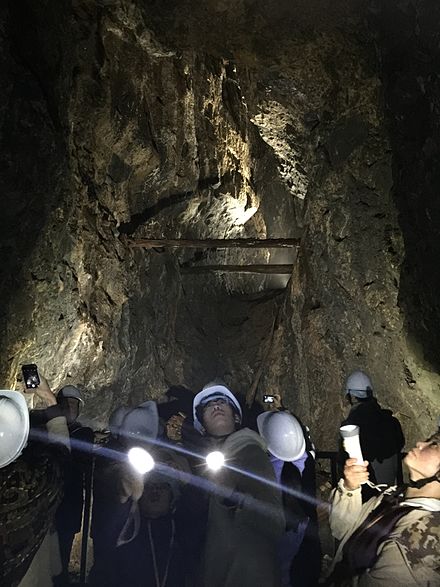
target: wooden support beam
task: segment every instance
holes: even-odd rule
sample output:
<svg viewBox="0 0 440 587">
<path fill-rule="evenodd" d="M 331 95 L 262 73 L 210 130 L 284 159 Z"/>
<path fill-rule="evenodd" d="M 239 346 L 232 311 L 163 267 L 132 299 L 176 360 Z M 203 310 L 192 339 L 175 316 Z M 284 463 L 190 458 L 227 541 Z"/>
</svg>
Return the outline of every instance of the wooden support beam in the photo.
<svg viewBox="0 0 440 587">
<path fill-rule="evenodd" d="M 211 272 L 234 273 L 247 273 L 270 274 L 291 274 L 293 269 L 293 264 L 261 264 L 259 265 L 206 265 L 181 267 L 180 271 L 183 274 L 199 274 Z"/>
<path fill-rule="evenodd" d="M 205 248 L 209 249 L 216 248 L 281 248 L 298 247 L 300 243 L 300 238 L 294 238 L 265 239 L 251 238 L 238 238 L 236 239 L 202 239 L 198 240 L 180 239 L 133 239 L 129 241 L 130 246 L 148 249 L 155 248 Z"/>
</svg>

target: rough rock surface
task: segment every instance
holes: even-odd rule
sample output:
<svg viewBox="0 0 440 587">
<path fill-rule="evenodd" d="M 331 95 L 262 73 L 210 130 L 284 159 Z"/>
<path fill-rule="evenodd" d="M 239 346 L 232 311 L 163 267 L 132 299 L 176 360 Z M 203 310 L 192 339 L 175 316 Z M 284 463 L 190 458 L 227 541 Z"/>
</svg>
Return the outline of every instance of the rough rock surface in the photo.
<svg viewBox="0 0 440 587">
<path fill-rule="evenodd" d="M 426 26 L 421 28 L 409 1 L 388 8 L 378 1 L 365 10 L 362 2 L 257 2 L 87 0 L 10 3 L 1 8 L 0 172 L 3 186 L 0 301 L 2 306 L 0 369 L 4 384 L 15 386 L 21 362 L 34 361 L 56 386 L 67 380 L 83 384 L 87 391 L 86 415 L 100 427 L 114 406 L 160 397 L 170 384 L 183 384 L 195 390 L 209 379 L 222 376 L 235 390 L 280 391 L 288 405 L 309 423 L 320 448 L 333 448 L 342 414 L 341 391 L 347 371 L 361 366 L 371 372 L 380 402 L 396 411 L 410 439 L 429 430 L 439 404 L 438 350 L 438 322 L 437 207 L 435 193 L 438 111 L 427 106 L 438 102 L 438 84 L 433 72 L 435 60 L 427 48 L 420 82 L 418 64 L 421 44 L 434 44 L 435 28 L 428 28 L 430 7 L 422 7 Z M 129 247 L 132 238 L 226 238 L 239 237 L 303 237 L 290 283 L 284 276 L 182 274 L 180 268 L 189 264 L 294 262 L 296 251 L 142 250 Z M 392 14 L 404 14 L 408 34 L 394 44 L 387 35 Z M 424 109 L 414 108 L 425 124 L 412 126 L 410 111 L 419 99 Z M 414 60 L 400 60 L 404 44 Z M 407 154 L 420 163 L 413 174 Z M 401 65 L 398 77 L 392 59 Z"/>
</svg>

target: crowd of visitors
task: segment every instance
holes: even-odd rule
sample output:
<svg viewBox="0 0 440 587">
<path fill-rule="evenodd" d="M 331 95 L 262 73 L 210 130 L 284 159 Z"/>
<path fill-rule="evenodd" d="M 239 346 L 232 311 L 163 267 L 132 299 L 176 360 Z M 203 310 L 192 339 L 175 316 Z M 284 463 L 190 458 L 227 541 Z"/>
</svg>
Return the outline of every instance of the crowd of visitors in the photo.
<svg viewBox="0 0 440 587">
<path fill-rule="evenodd" d="M 307 587 L 322 584 L 330 586 L 440 585 L 440 432 L 417 444 L 403 459 L 408 471 L 408 483 L 403 483 L 400 468 L 404 437 L 398 420 L 376 402 L 370 377 L 360 370 L 349 374 L 344 392 L 348 409 L 343 425 L 358 426 L 364 461 L 349 457 L 340 446 L 341 478 L 327 505 L 330 527 L 337 544 L 332 565 L 322 573 L 322 559 L 316 485 L 316 451 L 305 423 L 284 407 L 279 395 L 265 395 L 254 429 L 244 426 L 246 408 L 222 380 L 210 381 L 197 395 L 182 387 L 170 388 L 166 402 L 146 401 L 138 406 L 117 406 L 110 417 L 108 435 L 98 443 L 92 429 L 81 424 L 80 413 L 85 398 L 79 388 L 67 384 L 55 395 L 42 375 L 32 390 L 44 405 L 29 412 L 23 392 L 0 390 L 0 584 L 6 587 L 64 587 L 75 582 L 68 570 L 75 535 L 93 543 L 93 560 L 86 584 L 98 587 Z"/>
</svg>

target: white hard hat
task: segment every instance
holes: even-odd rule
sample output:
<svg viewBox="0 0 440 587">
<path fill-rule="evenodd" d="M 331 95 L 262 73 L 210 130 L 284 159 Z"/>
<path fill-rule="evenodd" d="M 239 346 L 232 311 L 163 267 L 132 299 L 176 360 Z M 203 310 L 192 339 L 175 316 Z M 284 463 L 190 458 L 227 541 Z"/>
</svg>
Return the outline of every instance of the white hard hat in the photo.
<svg viewBox="0 0 440 587">
<path fill-rule="evenodd" d="M 140 440 L 156 439 L 159 431 L 159 418 L 157 405 L 155 401 L 150 400 L 131 410 L 127 413 L 123 419 L 119 429 L 119 435 L 122 436 Z"/>
<path fill-rule="evenodd" d="M 80 390 L 76 387 L 72 385 L 67 385 L 60 389 L 60 390 L 57 395 L 57 400 L 64 398 L 72 398 L 76 399 L 82 404 L 84 404 Z"/>
<path fill-rule="evenodd" d="M 120 406 L 114 410 L 111 414 L 109 420 L 109 428 L 110 432 L 114 437 L 118 436 L 122 423 L 125 417 L 129 412 L 131 408 Z"/>
<path fill-rule="evenodd" d="M 237 399 L 229 389 L 223 385 L 213 385 L 213 386 L 205 388 L 194 397 L 193 404 L 193 422 L 194 428 L 200 432 L 203 432 L 203 426 L 200 420 L 197 408 L 213 400 L 220 399 L 227 399 L 232 406 L 234 410 L 239 416 L 241 424 L 242 416 L 242 409 Z"/>
<path fill-rule="evenodd" d="M 348 378 L 346 384 L 346 393 L 361 399 L 366 398 L 371 394 L 372 390 L 372 384 L 371 380 L 367 374 L 359 370 L 355 370 L 357 371 L 352 372 Z"/>
<path fill-rule="evenodd" d="M 29 414 L 25 398 L 20 392 L 9 390 L 0 390 L 0 468 L 4 467 L 18 458 L 27 443 L 29 432 Z"/>
<path fill-rule="evenodd" d="M 301 426 L 297 419 L 292 415 L 285 411 L 271 411 L 260 414 L 257 418 L 257 424 L 259 432 L 265 441 L 270 452 L 276 457 L 284 461 L 295 461 L 304 454 L 306 447 L 305 437 Z"/>
</svg>

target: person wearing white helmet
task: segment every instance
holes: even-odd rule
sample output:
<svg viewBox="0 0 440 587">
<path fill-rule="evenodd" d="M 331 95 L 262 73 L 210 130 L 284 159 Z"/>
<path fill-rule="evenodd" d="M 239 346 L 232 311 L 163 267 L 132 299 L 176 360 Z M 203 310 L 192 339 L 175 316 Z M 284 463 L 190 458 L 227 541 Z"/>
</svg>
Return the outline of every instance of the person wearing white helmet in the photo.
<svg viewBox="0 0 440 587">
<path fill-rule="evenodd" d="M 201 583 L 203 587 L 254 587 L 258 585 L 273 587 L 280 585 L 277 551 L 277 546 L 285 526 L 280 490 L 264 481 L 274 482 L 274 473 L 267 455 L 264 441 L 257 433 L 246 428 L 241 428 L 242 410 L 238 400 L 224 384 L 213 381 L 194 397 L 193 408 L 194 426 L 205 439 L 207 452 L 217 450 L 223 453 L 227 467 L 210 476 L 218 489 L 210 491 L 206 537 L 202 557 L 202 574 Z"/>
<path fill-rule="evenodd" d="M 132 509 L 117 539 L 117 546 L 105 560 L 94 566 L 89 583 L 94 587 L 120 587 L 124 586 L 137 587 L 151 586 L 182 587 L 194 584 L 187 581 L 189 574 L 189 565 L 185 550 L 187 539 L 186 528 L 180 523 L 179 514 L 182 486 L 178 476 L 165 474 L 168 466 L 172 466 L 176 455 L 171 450 L 158 450 L 156 453 L 157 467 L 145 476 L 143 490 L 136 507 Z"/>
<path fill-rule="evenodd" d="M 372 396 L 373 390 L 372 382 L 370 378 L 367 374 L 360 370 L 356 370 L 349 375 L 346 382 L 346 394 L 351 398 L 355 397 L 359 399 L 365 399 Z"/>
<path fill-rule="evenodd" d="M 266 442 L 270 457 L 277 481 L 283 489 L 283 502 L 286 521 L 286 529 L 279 546 L 279 555 L 282 578 L 282 587 L 314 585 L 318 582 L 321 555 L 315 503 L 316 491 L 315 463 L 312 451 L 313 447 L 308 432 L 296 417 L 282 407 L 281 397 L 276 408 L 270 407 L 269 411 L 264 412 L 257 417 L 257 426 L 260 434 Z"/>
<path fill-rule="evenodd" d="M 353 457 L 345 462 L 343 476 L 333 493 L 330 523 L 333 536 L 340 542 L 325 585 L 329 587 L 380 587 L 388 585 L 412 587 L 440 585 L 440 432 L 436 432 L 426 440 L 417 442 L 415 447 L 407 453 L 404 463 L 409 473 L 409 482 L 399 488 L 388 488 L 365 503 L 362 502 L 361 486 L 369 481 L 368 461 L 360 464 Z"/>
<path fill-rule="evenodd" d="M 64 496 L 56 515 L 56 525 L 59 536 L 62 565 L 62 572 L 57 581 L 58 586 L 62 586 L 69 583 L 69 565 L 72 547 L 75 536 L 81 530 L 84 506 L 84 489 L 91 490 L 91 484 L 94 432 L 90 427 L 83 425 L 79 419 L 80 410 L 84 405 L 82 394 L 78 387 L 69 384 L 62 387 L 57 394 L 57 404 L 66 418 L 68 426 L 71 445 L 71 457 L 68 468 L 65 472 Z"/>
<path fill-rule="evenodd" d="M 129 465 L 126 455 L 131 447 L 141 447 L 152 453 L 155 449 L 154 444 L 159 433 L 159 416 L 156 401 L 149 400 L 136 407 L 118 408 L 110 418 L 112 424 L 117 421 L 117 434 L 112 434 L 105 445 L 96 452 L 93 491 L 93 504 L 91 528 L 94 551 L 94 563 L 91 573 L 91 580 L 96 584 L 100 584 L 103 569 L 111 565 L 117 544 L 118 537 L 130 513 L 130 509 L 142 495 L 144 479 Z"/>
<path fill-rule="evenodd" d="M 208 433 L 212 436 L 225 436 L 231 434 L 234 430 L 240 426 L 242 419 L 242 409 L 237 399 L 226 386 L 213 384 L 206 387 L 195 396 L 193 404 L 193 416 L 194 428 L 199 432 L 203 434 L 207 432 L 206 427 L 208 427 Z M 224 417 L 222 409 L 216 409 L 216 407 L 228 406 L 227 414 L 232 413 L 232 418 Z M 211 414 L 221 414 L 220 417 L 211 418 Z"/>
<path fill-rule="evenodd" d="M 26 401 L 23 395 L 18 392 L 9 390 L 0 390 L 0 435 L 1 439 L 0 450 L 0 469 L 15 461 L 19 457 L 27 443 L 29 434 L 29 419 Z"/>
<path fill-rule="evenodd" d="M 350 407 L 349 415 L 340 425 L 358 425 L 360 429 L 360 444 L 365 459 L 369 461 L 371 479 L 374 483 L 392 485 L 397 483 L 401 475 L 400 453 L 405 443 L 404 437 L 400 423 L 393 415 L 391 411 L 381 408 L 373 393 L 373 384 L 368 374 L 360 370 L 355 370 L 347 378 L 344 392 Z M 365 498 L 372 495 L 368 487 L 363 490 Z M 341 460 L 343 463 L 342 452 L 341 446 Z"/>
<path fill-rule="evenodd" d="M 62 407 L 69 425 L 71 425 L 77 422 L 81 409 L 84 405 L 84 400 L 80 391 L 75 385 L 66 385 L 61 388 L 57 394 L 57 403 Z"/>
<path fill-rule="evenodd" d="M 81 407 L 85 404 L 80 390 L 76 386 L 69 384 L 62 387 L 56 394 L 56 406 L 50 406 L 45 409 L 36 409 L 31 411 L 31 425 L 33 429 L 43 426 L 54 410 L 65 416 L 68 425 L 71 448 L 71 457 L 64 473 L 64 496 L 56 515 L 56 525 L 59 537 L 62 566 L 62 572 L 57 581 L 57 585 L 61 586 L 69 582 L 69 564 L 72 547 L 75 536 L 81 529 L 84 504 L 84 487 L 91 484 L 91 470 L 94 434 L 92 428 L 82 425 L 78 419 Z"/>
<path fill-rule="evenodd" d="M 29 416 L 25 398 L 20 392 L 0 389 L 0 540 L 3 555 L 0 559 L 0 584 L 22 587 L 45 587 L 52 584 L 54 577 L 61 571 L 61 565 L 57 532 L 52 531 L 56 508 L 62 495 L 62 462 L 69 454 L 69 439 L 66 419 L 58 412 L 53 412 L 45 425 L 47 434 L 42 435 L 30 429 Z M 31 390 L 48 405 L 56 406 L 56 400 L 44 377 L 40 373 L 40 384 Z"/>
<path fill-rule="evenodd" d="M 156 439 L 159 433 L 159 418 L 157 405 L 155 401 L 149 400 L 142 404 L 128 411 L 124 417 L 119 428 L 119 441 L 128 446 L 149 444 L 151 441 Z"/>
</svg>

